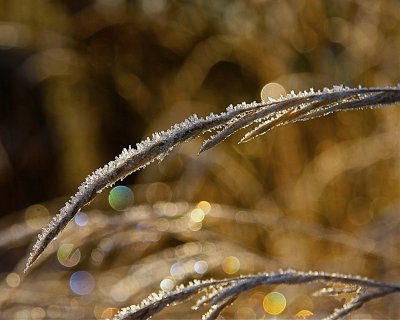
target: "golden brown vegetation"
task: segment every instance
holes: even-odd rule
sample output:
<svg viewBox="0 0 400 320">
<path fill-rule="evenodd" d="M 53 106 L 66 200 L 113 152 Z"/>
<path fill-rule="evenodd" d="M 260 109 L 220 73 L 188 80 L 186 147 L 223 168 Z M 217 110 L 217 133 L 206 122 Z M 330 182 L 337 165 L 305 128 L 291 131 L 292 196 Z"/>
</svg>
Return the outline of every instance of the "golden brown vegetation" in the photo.
<svg viewBox="0 0 400 320">
<path fill-rule="evenodd" d="M 1 223 L 0 241 L 2 252 L 1 310 L 3 318 L 110 318 L 118 308 L 137 303 L 162 285 L 185 283 L 194 278 L 217 278 L 289 268 L 358 274 L 394 284 L 398 278 L 399 172 L 399 108 L 340 113 L 305 123 L 292 124 L 246 144 L 236 145 L 235 137 L 197 157 L 200 140 L 184 145 L 159 164 L 149 167 L 125 181 L 134 191 L 136 206 L 121 214 L 109 209 L 105 194 L 99 196 L 87 212 L 88 223 L 76 221 L 52 244 L 50 250 L 26 278 L 20 274 L 33 238 L 87 174 L 114 157 L 124 147 L 134 144 L 153 132 L 163 130 L 193 113 L 203 116 L 223 111 L 227 105 L 260 99 L 260 91 L 266 83 L 264 94 L 273 96 L 289 91 L 328 87 L 340 83 L 353 87 L 359 84 L 370 87 L 398 84 L 400 71 L 399 6 L 398 1 L 192 1 L 1 1 L 0 43 L 2 56 L 25 56 L 14 70 L 8 95 L 14 99 L 3 100 L 0 145 L 2 203 L 9 202 L 17 194 L 39 194 L 36 202 L 62 195 L 63 199 L 30 206 L 22 212 L 4 217 Z M 332 297 L 312 297 L 315 287 L 259 287 L 243 295 L 222 315 L 226 317 L 247 318 L 270 317 L 263 306 L 264 297 L 271 291 L 283 293 L 288 304 L 281 317 L 323 316 L 352 297 L 353 292 Z M 359 317 L 399 318 L 394 295 L 369 304 L 354 314 Z M 164 310 L 160 317 L 188 318 L 190 304 Z M 87 281 L 86 294 L 80 295 L 73 291 L 74 276 Z M 25 166 L 45 178 L 39 183 L 29 179 Z M 200 223 L 192 212 L 196 207 L 209 212 Z M 35 126 L 32 114 L 39 114 L 41 131 Z M 25 84 L 28 95 L 19 93 L 21 83 Z M 36 93 L 41 99 L 30 107 Z M 19 181 L 29 181 L 25 190 Z"/>
</svg>

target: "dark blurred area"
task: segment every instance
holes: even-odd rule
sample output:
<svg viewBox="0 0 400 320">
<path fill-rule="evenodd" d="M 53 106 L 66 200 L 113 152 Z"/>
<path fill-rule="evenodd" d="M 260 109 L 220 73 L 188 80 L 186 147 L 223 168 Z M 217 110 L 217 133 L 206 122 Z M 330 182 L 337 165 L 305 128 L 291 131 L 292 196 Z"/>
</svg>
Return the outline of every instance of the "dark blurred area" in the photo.
<svg viewBox="0 0 400 320">
<path fill-rule="evenodd" d="M 393 86 L 400 82 L 400 2 L 396 0 L 336 1 L 315 1 L 221 0 L 217 1 L 115 0 L 79 1 L 44 0 L 40 1 L 0 0 L 0 214 L 3 218 L 0 237 L 1 272 L 4 277 L 15 267 L 26 252 L 35 232 L 53 216 L 89 173 L 113 159 L 125 146 L 134 145 L 153 132 L 164 130 L 194 113 L 200 116 L 222 112 L 230 104 L 260 100 L 260 94 L 276 97 L 294 90 L 320 89 L 339 84 L 347 86 Z M 318 232 L 308 230 L 304 239 L 299 234 L 300 227 L 287 233 L 273 228 L 262 231 L 255 224 L 245 229 L 237 218 L 231 226 L 211 220 L 211 228 L 228 242 L 238 240 L 245 249 L 224 245 L 218 255 L 243 253 L 241 272 L 255 272 L 282 266 L 360 273 L 370 276 L 398 277 L 398 237 L 390 222 L 400 196 L 399 128 L 400 111 L 394 107 L 358 112 L 345 112 L 277 129 L 246 144 L 237 145 L 238 135 L 199 156 L 201 138 L 181 146 L 160 163 L 156 163 L 128 177 L 123 183 L 132 187 L 136 204 L 156 204 L 163 200 L 169 209 L 177 201 L 217 203 L 254 210 L 266 218 L 273 213 L 300 223 L 311 223 Z M 116 268 L 140 261 L 163 250 L 204 238 L 193 239 L 185 233 L 178 236 L 172 230 L 170 236 L 161 236 L 149 247 L 135 249 L 121 257 L 121 248 L 100 262 L 93 243 L 81 251 L 77 264 L 64 265 L 63 272 L 83 268 L 96 270 L 96 281 L 112 270 L 112 282 L 129 271 Z M 350 252 L 324 238 L 327 230 L 340 230 L 354 236 Z M 92 308 L 98 320 L 107 309 L 124 306 L 142 296 L 129 293 L 129 299 L 108 298 L 107 302 Z M 65 281 L 56 258 L 50 265 L 38 267 L 37 280 L 50 269 Z M 89 208 L 110 210 L 105 192 Z M 38 320 L 62 313 L 37 306 Z M 67 239 L 77 247 L 90 238 L 78 233 Z M 160 233 L 166 231 L 161 226 L 147 208 L 146 216 Z M 14 272 L 5 287 L 16 288 Z M 275 263 L 246 256 L 250 251 Z M 211 268 L 209 260 L 209 276 L 223 276 Z M 92 215 L 95 222 L 105 218 L 98 212 Z M 379 255 L 380 248 L 388 248 L 388 257 Z M 26 231 L 24 240 L 18 239 L 20 230 Z M 308 239 L 310 234 L 316 236 L 321 242 Z M 67 295 L 73 306 L 80 304 Z M 5 240 L 17 236 L 12 245 Z M 244 263 L 258 260 L 250 268 Z M 364 240 L 366 248 L 356 251 Z M 205 256 L 212 257 L 216 253 L 211 250 Z M 398 315 L 392 307 L 390 316 Z M 106 239 L 115 239 L 107 232 Z"/>
</svg>

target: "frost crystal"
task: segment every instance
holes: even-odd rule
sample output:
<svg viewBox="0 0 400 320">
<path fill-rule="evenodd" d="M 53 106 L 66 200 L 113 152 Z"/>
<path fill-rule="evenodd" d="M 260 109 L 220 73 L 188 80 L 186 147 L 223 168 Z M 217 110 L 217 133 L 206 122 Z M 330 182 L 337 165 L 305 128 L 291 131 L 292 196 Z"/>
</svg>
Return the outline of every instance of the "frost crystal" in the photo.
<svg viewBox="0 0 400 320">
<path fill-rule="evenodd" d="M 96 195 L 133 172 L 145 167 L 157 159 L 161 161 L 174 147 L 209 131 L 216 130 L 218 131 L 204 143 L 200 151 L 204 151 L 216 145 L 234 133 L 251 125 L 259 123 L 257 127 L 246 134 L 241 141 L 244 142 L 262 134 L 275 127 L 298 121 L 303 121 L 326 115 L 338 111 L 380 107 L 400 102 L 400 86 L 379 88 L 366 88 L 360 87 L 353 89 L 339 85 L 331 89 L 325 88 L 316 92 L 312 89 L 296 94 L 292 92 L 277 99 L 271 99 L 267 102 L 240 103 L 235 106 L 229 105 L 224 112 L 217 115 L 212 113 L 205 118 L 200 118 L 194 114 L 182 122 L 173 126 L 168 130 L 155 133 L 141 142 L 136 144 L 136 148 L 124 148 L 120 154 L 102 168 L 96 170 L 84 180 L 76 193 L 40 233 L 29 257 L 25 271 L 29 268 L 45 249 L 52 240 L 60 233 L 79 210 L 93 200 Z"/>
</svg>

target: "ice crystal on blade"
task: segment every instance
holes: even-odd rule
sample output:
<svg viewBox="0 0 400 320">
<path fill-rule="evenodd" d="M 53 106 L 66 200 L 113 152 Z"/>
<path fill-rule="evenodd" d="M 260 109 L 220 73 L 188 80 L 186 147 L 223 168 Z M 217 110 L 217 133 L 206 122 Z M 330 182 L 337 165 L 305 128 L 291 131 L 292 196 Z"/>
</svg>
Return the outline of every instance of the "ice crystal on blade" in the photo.
<svg viewBox="0 0 400 320">
<path fill-rule="evenodd" d="M 360 307 L 371 299 L 384 296 L 388 294 L 400 291 L 400 286 L 387 284 L 366 279 L 362 279 L 356 276 L 319 272 L 300 272 L 291 269 L 287 270 L 280 270 L 275 273 L 264 273 L 242 276 L 228 279 L 196 281 L 185 286 L 178 286 L 174 291 L 167 293 L 163 292 L 151 294 L 138 305 L 134 305 L 126 308 L 122 308 L 114 317 L 115 320 L 142 319 L 149 319 L 168 306 L 177 304 L 195 298 L 200 293 L 205 292 L 204 296 L 198 300 L 193 309 L 198 310 L 206 305 L 209 309 L 203 314 L 202 319 L 216 319 L 224 309 L 234 302 L 239 295 L 260 286 L 294 285 L 310 283 L 318 283 L 323 287 L 320 291 L 332 293 L 345 294 L 350 293 L 356 295 L 353 299 L 336 310 L 326 319 L 337 319 L 346 315 Z M 343 285 L 343 289 L 339 289 L 334 287 L 326 289 L 327 287 L 337 284 Z"/>
<path fill-rule="evenodd" d="M 244 129 L 254 124 L 259 124 L 256 128 L 248 132 L 241 141 L 247 141 L 276 127 L 299 121 L 303 121 L 330 114 L 337 111 L 379 107 L 399 103 L 400 99 L 400 87 L 365 88 L 361 87 L 353 89 L 339 85 L 331 89 L 325 88 L 316 92 L 312 89 L 296 94 L 292 92 L 285 96 L 265 102 L 241 103 L 235 106 L 230 104 L 223 113 L 217 114 L 212 113 L 204 118 L 200 118 L 195 114 L 182 122 L 173 126 L 169 130 L 156 133 L 137 144 L 135 148 L 124 148 L 120 154 L 102 168 L 96 170 L 84 180 L 75 194 L 41 232 L 29 256 L 25 271 L 27 271 L 38 258 L 53 239 L 64 229 L 67 224 L 83 207 L 91 202 L 97 194 L 121 180 L 133 172 L 145 167 L 157 159 L 161 161 L 175 146 L 195 138 L 209 131 L 215 131 L 214 135 L 204 142 L 200 152 L 215 146 L 237 131 Z"/>
</svg>

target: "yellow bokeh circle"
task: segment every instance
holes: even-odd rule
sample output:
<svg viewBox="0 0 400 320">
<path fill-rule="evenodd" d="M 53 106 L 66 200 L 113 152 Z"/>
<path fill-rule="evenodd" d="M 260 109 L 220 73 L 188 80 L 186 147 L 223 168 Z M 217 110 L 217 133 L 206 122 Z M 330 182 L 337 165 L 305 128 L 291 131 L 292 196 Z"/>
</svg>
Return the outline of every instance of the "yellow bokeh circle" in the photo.
<svg viewBox="0 0 400 320">
<path fill-rule="evenodd" d="M 225 258 L 222 263 L 222 268 L 225 273 L 229 274 L 233 274 L 239 271 L 240 267 L 240 262 L 238 258 L 234 256 L 229 256 Z"/>
<path fill-rule="evenodd" d="M 286 306 L 286 299 L 284 295 L 278 292 L 271 292 L 264 297 L 263 303 L 263 307 L 266 313 L 270 314 L 271 315 L 277 315 L 281 313 L 285 310 Z"/>
</svg>

